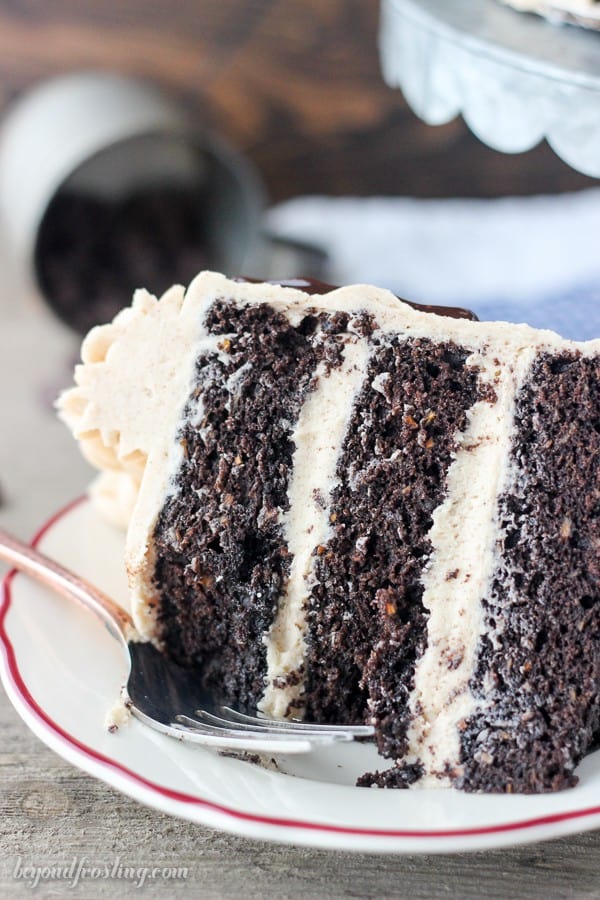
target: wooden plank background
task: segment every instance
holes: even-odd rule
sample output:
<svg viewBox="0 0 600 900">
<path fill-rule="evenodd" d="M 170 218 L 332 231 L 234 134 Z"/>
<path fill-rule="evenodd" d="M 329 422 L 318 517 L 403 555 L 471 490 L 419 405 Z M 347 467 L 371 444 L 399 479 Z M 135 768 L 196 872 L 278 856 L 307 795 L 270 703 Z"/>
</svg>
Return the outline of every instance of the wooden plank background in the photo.
<svg viewBox="0 0 600 900">
<path fill-rule="evenodd" d="M 81 68 L 105 68 L 149 78 L 184 96 L 199 118 L 224 133 L 249 154 L 262 172 L 274 201 L 303 193 L 358 194 L 406 194 L 420 196 L 485 196 L 563 191 L 594 183 L 570 170 L 546 145 L 516 156 L 501 155 L 480 144 L 459 120 L 434 129 L 423 124 L 407 109 L 399 92 L 386 87 L 381 78 L 377 49 L 378 5 L 374 0 L 106 0 L 5 0 L 0 6 L 0 110 L 14 95 L 41 78 Z"/>
</svg>

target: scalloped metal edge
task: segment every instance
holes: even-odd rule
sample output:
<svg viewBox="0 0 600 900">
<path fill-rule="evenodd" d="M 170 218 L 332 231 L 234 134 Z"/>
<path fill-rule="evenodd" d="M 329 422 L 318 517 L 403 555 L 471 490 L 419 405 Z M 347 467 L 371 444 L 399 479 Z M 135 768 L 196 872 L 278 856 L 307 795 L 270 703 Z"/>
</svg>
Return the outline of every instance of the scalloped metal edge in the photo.
<svg viewBox="0 0 600 900">
<path fill-rule="evenodd" d="M 388 85 L 399 88 L 416 114 L 430 125 L 444 124 L 461 115 L 472 132 L 487 145 L 501 152 L 514 153 L 527 151 L 545 138 L 558 155 L 573 168 L 592 177 L 600 177 L 600 93 L 586 86 L 552 79 L 541 74 L 519 68 L 509 56 L 498 53 L 493 55 L 483 47 L 479 49 L 472 40 L 462 43 L 450 39 L 434 28 L 435 23 L 426 14 L 414 15 L 414 9 L 392 0 L 383 0 L 380 33 L 380 54 L 384 78 Z"/>
<path fill-rule="evenodd" d="M 578 0 L 577 6 L 581 7 L 581 11 L 573 8 L 573 0 L 569 3 L 559 0 L 499 0 L 503 3 L 521 12 L 530 12 L 544 17 L 555 23 L 568 23 L 595 30 L 600 30 L 600 6 L 592 0 Z"/>
</svg>

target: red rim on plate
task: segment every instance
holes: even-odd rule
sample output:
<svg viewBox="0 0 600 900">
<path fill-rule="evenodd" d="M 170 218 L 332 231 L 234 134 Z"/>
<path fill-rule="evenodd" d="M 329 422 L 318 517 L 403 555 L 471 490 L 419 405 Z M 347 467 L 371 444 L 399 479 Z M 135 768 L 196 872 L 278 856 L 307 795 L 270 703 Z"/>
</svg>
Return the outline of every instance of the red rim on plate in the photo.
<svg viewBox="0 0 600 900">
<path fill-rule="evenodd" d="M 0 642 L 3 649 L 4 673 L 25 708 L 54 738 L 67 745 L 70 750 L 104 768 L 116 772 L 134 785 L 141 786 L 161 796 L 180 803 L 202 807 L 235 820 L 285 829 L 302 829 L 306 831 L 377 838 L 453 838 L 481 836 L 521 831 L 584 818 L 600 814 L 600 806 L 579 809 L 537 817 L 519 821 L 479 827 L 423 830 L 357 828 L 309 821 L 273 817 L 244 812 L 230 807 L 170 789 L 151 781 L 84 744 L 54 721 L 40 706 L 27 688 L 19 669 L 14 649 L 7 631 L 6 622 L 12 601 L 11 586 L 18 572 L 12 569 L 2 583 L 2 596 L 0 604 Z M 60 510 L 43 525 L 32 540 L 32 546 L 36 546 L 51 529 L 87 498 L 80 497 Z"/>
</svg>

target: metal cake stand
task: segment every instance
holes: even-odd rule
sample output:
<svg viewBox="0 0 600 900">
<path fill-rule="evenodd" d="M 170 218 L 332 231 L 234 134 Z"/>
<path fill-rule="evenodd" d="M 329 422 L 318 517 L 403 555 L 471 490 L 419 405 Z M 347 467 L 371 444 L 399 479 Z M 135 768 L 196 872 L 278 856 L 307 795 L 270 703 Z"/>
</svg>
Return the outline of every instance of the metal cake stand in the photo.
<svg viewBox="0 0 600 900">
<path fill-rule="evenodd" d="M 429 124 L 443 124 L 461 114 L 474 134 L 491 147 L 504 152 L 523 152 L 546 138 L 557 154 L 575 169 L 594 177 L 600 177 L 600 33 L 566 25 L 560 26 L 533 15 L 519 13 L 493 0 L 383 0 L 380 43 L 383 70 L 386 83 L 401 89 L 414 111 Z"/>
</svg>

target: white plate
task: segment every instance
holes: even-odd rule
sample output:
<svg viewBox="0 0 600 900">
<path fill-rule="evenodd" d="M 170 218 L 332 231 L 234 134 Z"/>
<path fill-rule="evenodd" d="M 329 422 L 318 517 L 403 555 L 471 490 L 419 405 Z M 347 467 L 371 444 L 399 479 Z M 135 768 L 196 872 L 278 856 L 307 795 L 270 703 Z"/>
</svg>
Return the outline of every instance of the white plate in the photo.
<svg viewBox="0 0 600 900">
<path fill-rule="evenodd" d="M 254 838 L 347 850 L 402 853 L 466 851 L 534 841 L 600 827 L 600 752 L 588 757 L 579 769 L 580 783 L 575 789 L 551 795 L 529 796 L 468 795 L 450 790 L 371 790 L 353 787 L 356 776 L 381 762 L 370 745 L 353 745 L 305 757 L 279 758 L 272 769 L 220 755 L 199 747 L 182 744 L 148 729 L 134 720 L 114 734 L 108 733 L 103 719 L 116 699 L 126 674 L 126 662 L 118 644 L 93 616 L 19 575 L 10 574 L 4 583 L 0 620 L 0 640 L 3 650 L 1 672 L 4 686 L 17 711 L 37 736 L 66 760 L 139 801 L 164 812 L 206 825 Z M 88 502 L 77 501 L 55 516 L 42 530 L 35 541 L 42 549 L 118 598 L 127 596 L 122 561 L 123 537 L 102 521 Z"/>
</svg>

